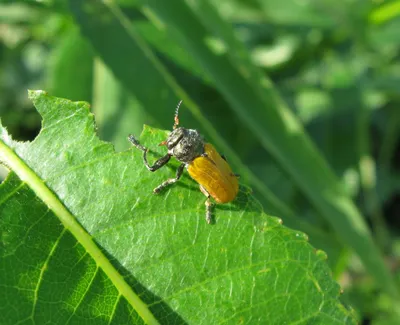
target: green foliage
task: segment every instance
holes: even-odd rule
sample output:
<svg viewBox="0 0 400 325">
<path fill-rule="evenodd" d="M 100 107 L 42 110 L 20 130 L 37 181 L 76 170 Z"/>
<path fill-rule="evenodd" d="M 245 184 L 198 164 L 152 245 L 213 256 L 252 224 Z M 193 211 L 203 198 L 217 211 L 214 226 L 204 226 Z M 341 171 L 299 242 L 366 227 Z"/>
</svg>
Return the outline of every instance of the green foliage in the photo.
<svg viewBox="0 0 400 325">
<path fill-rule="evenodd" d="M 234 203 L 214 207 L 215 225 L 209 226 L 204 219 L 204 198 L 193 181 L 186 177 L 176 186 L 155 197 L 150 190 L 174 173 L 169 167 L 152 174 L 148 172 L 142 162 L 141 152 L 135 149 L 115 154 L 111 145 L 100 141 L 95 135 L 93 118 L 86 103 L 58 99 L 39 91 L 30 94 L 43 119 L 42 129 L 38 137 L 31 143 L 14 142 L 1 127 L 0 157 L 23 181 L 12 173 L 0 187 L 2 248 L 0 267 L 0 284 L 3 288 L 0 318 L 2 325 L 20 322 L 64 324 L 70 322 L 110 323 L 155 324 L 185 323 L 202 324 L 257 322 L 272 324 L 294 323 L 335 324 L 355 324 L 354 319 L 338 300 L 340 288 L 330 277 L 325 254 L 314 250 L 307 242 L 307 236 L 282 226 L 280 220 L 266 215 L 247 187 L 242 187 Z M 166 133 L 146 127 L 140 140 L 153 148 L 166 137 Z"/>
<path fill-rule="evenodd" d="M 370 234 L 360 214 L 341 185 L 313 145 L 294 116 L 278 96 L 271 82 L 252 65 L 244 48 L 235 38 L 229 26 L 224 23 L 213 6 L 205 2 L 192 8 L 180 1 L 160 3 L 147 0 L 148 9 L 145 13 L 152 20 L 169 27 L 167 34 L 177 40 L 179 44 L 195 57 L 217 89 L 224 95 L 234 111 L 246 127 L 251 128 L 260 145 L 274 157 L 290 175 L 313 205 L 332 226 L 344 242 L 352 246 L 373 275 L 380 280 L 383 287 L 394 296 L 397 296 L 397 291 L 378 251 L 371 239 Z M 89 7 L 79 1 L 71 1 L 71 8 L 85 35 L 128 89 L 131 84 L 137 92 L 136 96 L 145 103 L 148 111 L 157 111 L 159 102 L 170 103 L 172 98 L 164 96 L 162 90 L 170 88 L 182 97 L 195 115 L 198 109 L 180 88 L 143 41 L 140 35 L 115 5 L 98 3 Z M 292 217 L 291 210 L 265 190 L 265 186 L 258 181 L 255 174 L 246 170 L 240 160 L 227 145 L 223 144 L 233 162 L 258 189 L 267 193 L 264 199 L 275 205 L 279 215 Z M 212 38 L 222 38 L 225 42 L 221 51 L 216 50 L 210 43 Z M 125 50 L 118 60 L 113 59 L 114 52 L 109 49 L 124 46 Z M 144 75 L 143 70 L 148 70 L 152 78 L 139 79 L 134 76 Z M 210 137 L 218 143 L 219 137 L 208 127 Z M 150 89 L 161 89 L 150 97 L 148 93 Z M 137 65 L 127 68 L 129 62 L 133 58 Z M 191 29 L 185 28 L 188 18 L 191 22 Z M 201 123 L 207 124 L 200 116 Z"/>
<path fill-rule="evenodd" d="M 286 226 L 306 233 L 314 247 L 327 252 L 330 269 L 344 289 L 346 299 L 357 311 L 362 319 L 375 324 L 388 323 L 399 318 L 399 254 L 396 245 L 399 237 L 398 208 L 400 184 L 400 166 L 398 158 L 400 133 L 400 74 L 399 1 L 332 0 L 284 1 L 267 0 L 171 1 L 136 0 L 104 1 L 3 1 L 0 5 L 0 117 L 14 139 L 33 140 L 40 128 L 40 117 L 26 96 L 26 89 L 46 89 L 51 95 L 90 102 L 96 119 L 100 139 L 112 142 L 119 155 L 124 156 L 129 146 L 126 134 L 140 134 L 144 124 L 167 130 L 171 128 L 174 108 L 179 99 L 183 99 L 180 115 L 182 125 L 197 129 L 225 155 L 235 171 L 242 176 L 240 183 L 251 186 L 265 213 L 280 217 Z M 203 221 L 204 199 L 194 183 L 186 177 L 181 184 L 165 194 L 168 200 L 181 191 L 190 190 L 191 199 L 198 195 L 195 206 L 199 225 Z M 139 186 L 136 182 L 151 182 L 142 191 L 149 194 L 157 183 L 174 174 L 174 164 L 152 175 L 143 169 L 140 180 L 133 178 L 131 187 Z M 155 149 L 153 159 L 161 153 L 154 145 L 162 133 L 146 128 L 142 140 Z M 106 184 L 119 177 L 110 166 Z M 216 210 L 217 217 L 223 207 L 243 210 L 240 199 L 237 206 L 222 206 Z M 136 202 L 133 195 L 130 201 L 117 201 L 111 208 Z M 75 190 L 59 185 L 66 198 Z M 95 179 L 102 176 L 88 167 L 87 173 Z M 53 149 L 65 152 L 68 161 L 69 146 Z M 139 154 L 133 151 L 133 161 L 140 161 Z M 119 260 L 112 266 L 122 273 Z M 141 293 L 134 283 L 132 292 Z M 100 203 L 99 209 L 104 212 L 108 209 Z M 0 169 L 0 180 L 7 174 Z M 91 235 L 91 228 L 81 223 Z M 162 245 L 157 237 L 154 245 Z M 34 171 L 41 173 L 42 165 Z M 152 204 L 151 209 L 162 209 Z M 167 302 L 163 309 L 170 310 Z"/>
</svg>

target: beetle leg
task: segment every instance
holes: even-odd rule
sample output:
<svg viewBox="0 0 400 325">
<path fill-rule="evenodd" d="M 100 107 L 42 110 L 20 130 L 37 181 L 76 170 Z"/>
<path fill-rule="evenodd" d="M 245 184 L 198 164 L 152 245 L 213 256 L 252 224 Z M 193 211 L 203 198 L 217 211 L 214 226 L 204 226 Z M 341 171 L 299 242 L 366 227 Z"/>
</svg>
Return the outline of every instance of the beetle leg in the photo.
<svg viewBox="0 0 400 325">
<path fill-rule="evenodd" d="M 169 185 L 174 183 L 179 180 L 183 172 L 185 165 L 184 163 L 178 167 L 175 178 L 171 178 L 165 181 L 153 190 L 154 193 L 157 194 L 163 189 Z"/>
<path fill-rule="evenodd" d="M 145 165 L 149 171 L 153 172 L 157 170 L 166 164 L 167 164 L 171 157 L 171 155 L 169 154 L 167 154 L 156 161 L 153 165 L 154 166 L 150 166 L 147 161 L 147 151 L 145 151 L 143 156 L 143 160 Z"/>
<path fill-rule="evenodd" d="M 147 156 L 148 148 L 147 148 L 140 144 L 136 138 L 132 135 L 128 135 L 128 139 L 132 144 L 133 145 L 140 150 L 143 151 L 143 160 L 146 167 L 149 171 L 153 172 L 157 170 L 163 166 L 170 160 L 171 156 L 170 154 L 167 154 L 156 161 L 153 165 L 154 166 L 150 166 L 147 160 Z"/>
<path fill-rule="evenodd" d="M 210 199 L 210 195 L 204 187 L 200 185 L 200 189 L 203 194 L 207 197 L 207 200 L 205 201 L 206 211 L 206 222 L 209 224 L 211 224 L 212 220 L 212 214 L 211 210 L 213 205 Z"/>
<path fill-rule="evenodd" d="M 128 139 L 132 144 L 133 145 L 137 148 L 145 152 L 145 151 L 149 150 L 148 149 L 141 145 L 135 137 L 131 134 L 129 134 L 128 137 Z"/>
</svg>

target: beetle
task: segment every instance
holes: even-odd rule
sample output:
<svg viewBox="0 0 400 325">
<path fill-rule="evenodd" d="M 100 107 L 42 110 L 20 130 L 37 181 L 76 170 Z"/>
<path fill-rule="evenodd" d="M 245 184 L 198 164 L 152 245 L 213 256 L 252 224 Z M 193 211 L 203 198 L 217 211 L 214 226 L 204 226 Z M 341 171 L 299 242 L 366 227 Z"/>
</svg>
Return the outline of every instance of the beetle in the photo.
<svg viewBox="0 0 400 325">
<path fill-rule="evenodd" d="M 226 203 L 234 200 L 238 193 L 239 188 L 238 179 L 239 175 L 233 173 L 224 156 L 219 154 L 212 144 L 205 142 L 203 138 L 197 130 L 179 127 L 179 108 L 182 102 L 181 100 L 177 106 L 175 112 L 173 129 L 165 141 L 162 142 L 158 145 L 165 145 L 168 149 L 167 154 L 159 159 L 152 166 L 148 164 L 147 153 L 149 149 L 140 144 L 138 140 L 132 135 L 128 135 L 128 140 L 137 148 L 143 152 L 143 160 L 144 164 L 149 171 L 154 172 L 167 164 L 171 157 L 175 157 L 181 163 L 176 172 L 176 176 L 165 181 L 153 190 L 156 195 L 169 185 L 173 184 L 179 180 L 185 168 L 186 168 L 190 176 L 199 184 L 201 192 L 207 197 L 205 202 L 206 210 L 206 220 L 209 225 L 212 220 L 212 215 L 211 210 L 213 205 L 210 199 L 213 198 L 216 203 Z"/>
</svg>

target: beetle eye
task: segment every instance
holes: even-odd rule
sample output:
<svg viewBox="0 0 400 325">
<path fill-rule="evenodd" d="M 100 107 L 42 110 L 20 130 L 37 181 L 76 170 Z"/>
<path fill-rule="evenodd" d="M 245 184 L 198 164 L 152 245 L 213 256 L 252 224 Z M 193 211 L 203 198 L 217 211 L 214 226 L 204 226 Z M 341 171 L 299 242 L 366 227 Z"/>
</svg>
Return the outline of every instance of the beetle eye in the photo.
<svg viewBox="0 0 400 325">
<path fill-rule="evenodd" d="M 166 141 L 166 144 L 169 150 L 176 146 L 179 142 L 184 136 L 185 134 L 185 130 L 184 132 L 183 128 L 177 128 L 171 133 Z"/>
<path fill-rule="evenodd" d="M 176 146 L 179 142 L 184 136 L 185 135 L 181 134 L 179 136 L 172 138 L 167 141 L 167 145 L 168 149 L 170 149 Z"/>
</svg>

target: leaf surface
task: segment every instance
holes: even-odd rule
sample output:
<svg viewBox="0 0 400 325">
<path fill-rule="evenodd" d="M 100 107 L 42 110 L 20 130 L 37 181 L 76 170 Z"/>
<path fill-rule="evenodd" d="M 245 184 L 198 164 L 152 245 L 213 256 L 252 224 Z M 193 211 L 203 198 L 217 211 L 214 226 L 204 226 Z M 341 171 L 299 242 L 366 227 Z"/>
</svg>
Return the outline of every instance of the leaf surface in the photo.
<svg viewBox="0 0 400 325">
<path fill-rule="evenodd" d="M 247 128 L 258 141 L 263 151 L 270 153 L 277 163 L 290 177 L 313 207 L 315 213 L 326 220 L 342 243 L 351 247 L 384 290 L 397 300 L 399 293 L 392 277 L 385 264 L 381 253 L 375 244 L 370 231 L 360 212 L 333 171 L 279 93 L 272 81 L 258 68 L 252 64 L 247 48 L 237 38 L 231 24 L 222 19 L 217 5 L 210 1 L 168 1 L 140 0 L 142 13 L 164 34 L 195 59 L 207 77 L 229 104 L 232 116 L 240 119 L 242 125 Z M 187 107 L 209 137 L 229 157 L 232 165 L 240 168 L 240 172 L 262 195 L 263 203 L 270 213 L 284 216 L 287 224 L 295 225 L 308 233 L 331 242 L 324 247 L 337 247 L 335 240 L 307 222 L 298 222 L 304 218 L 296 218 L 291 206 L 272 192 L 266 185 L 265 179 L 260 178 L 256 170 L 248 168 L 255 155 L 248 155 L 249 164 L 243 164 L 243 157 L 232 150 L 237 142 L 242 140 L 239 126 L 237 136 L 222 138 L 219 130 L 224 129 L 224 124 L 215 129 L 201 112 L 199 108 L 178 83 L 165 64 L 160 61 L 129 18 L 116 3 L 95 1 L 88 3 L 75 0 L 69 0 L 71 11 L 82 32 L 123 85 L 134 94 L 142 105 L 163 125 L 170 119 L 165 118 L 167 111 L 159 109 L 161 101 L 171 108 L 178 100 L 173 94 L 184 100 Z"/>
<path fill-rule="evenodd" d="M 94 121 L 87 104 L 51 97 L 40 90 L 29 94 L 43 118 L 42 131 L 32 143 L 14 142 L 4 128 L 0 128 L 0 157 L 20 178 L 12 173 L 0 187 L 0 234 L 1 238 L 0 283 L 4 294 L 0 296 L 0 324 L 41 324 L 47 322 L 54 324 L 82 323 L 105 324 L 158 324 L 355 324 L 354 317 L 339 300 L 339 286 L 332 280 L 324 253 L 315 250 L 307 241 L 307 236 L 282 226 L 280 220 L 265 214 L 246 186 L 242 185 L 237 199 L 229 204 L 215 206 L 215 225 L 205 223 L 204 197 L 195 182 L 185 175 L 179 183 L 159 195 L 152 195 L 153 188 L 175 173 L 178 162 L 174 162 L 152 174 L 143 166 L 141 153 L 137 149 L 116 153 L 110 144 L 100 141 L 95 133 Z M 151 161 L 160 156 L 165 148 L 155 146 L 166 137 L 166 132 L 146 127 L 140 140 L 143 144 L 152 148 Z"/>
</svg>

